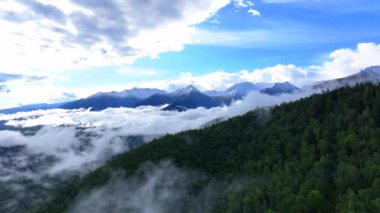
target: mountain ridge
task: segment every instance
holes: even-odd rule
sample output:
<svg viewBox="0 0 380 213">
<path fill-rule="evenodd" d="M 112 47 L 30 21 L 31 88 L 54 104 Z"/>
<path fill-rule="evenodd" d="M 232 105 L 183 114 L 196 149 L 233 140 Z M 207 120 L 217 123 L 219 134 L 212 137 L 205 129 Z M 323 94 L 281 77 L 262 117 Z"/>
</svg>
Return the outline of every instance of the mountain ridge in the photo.
<svg viewBox="0 0 380 213">
<path fill-rule="evenodd" d="M 141 106 L 157 106 L 170 105 L 165 109 L 182 110 L 200 107 L 210 108 L 217 106 L 229 105 L 234 100 L 238 100 L 243 98 L 251 92 L 259 92 L 270 95 L 280 95 L 285 93 L 290 94 L 301 92 L 303 90 L 287 82 L 270 84 L 262 82 L 263 83 L 240 82 L 222 91 L 211 90 L 202 92 L 192 85 L 178 89 L 172 92 L 168 92 L 163 90 L 152 88 L 133 88 L 129 90 L 125 90 L 120 92 L 105 92 L 97 93 L 85 98 L 69 102 L 50 104 L 35 104 L 0 110 L 0 113 L 9 114 L 19 112 L 43 109 L 49 109 L 60 108 L 69 109 L 90 108 L 93 110 L 102 110 L 111 107 L 129 107 L 133 108 Z M 369 82 L 376 83 L 380 81 L 380 66 L 373 66 L 364 69 L 355 74 L 342 78 L 319 82 L 305 89 L 320 90 L 334 89 L 339 87 L 356 85 L 354 84 Z M 183 101 L 181 97 L 194 90 L 199 92 L 198 95 L 203 97 L 204 104 L 197 103 L 191 104 L 190 101 Z M 180 106 L 181 99 L 184 105 Z M 200 97 L 192 100 L 199 100 Z"/>
<path fill-rule="evenodd" d="M 357 73 L 341 78 L 324 81 L 317 83 L 311 87 L 313 88 L 311 89 L 320 90 L 333 89 L 345 86 L 352 86 L 361 83 L 371 82 L 372 83 L 378 83 L 380 80 L 380 66 L 372 66 L 367 68 L 366 68 Z"/>
</svg>

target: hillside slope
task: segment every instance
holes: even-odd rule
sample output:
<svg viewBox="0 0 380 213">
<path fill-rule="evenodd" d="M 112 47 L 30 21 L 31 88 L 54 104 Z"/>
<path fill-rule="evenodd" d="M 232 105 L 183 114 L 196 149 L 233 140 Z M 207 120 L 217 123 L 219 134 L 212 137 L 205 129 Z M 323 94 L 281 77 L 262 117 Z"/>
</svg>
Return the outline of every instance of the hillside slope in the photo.
<svg viewBox="0 0 380 213">
<path fill-rule="evenodd" d="M 227 181 L 243 177 L 249 180 L 247 185 L 241 189 L 220 197 L 213 209 L 214 212 L 380 212 L 380 86 L 366 84 L 348 88 L 343 88 L 323 94 L 317 95 L 273 108 L 270 113 L 266 110 L 257 110 L 201 130 L 189 131 L 174 135 L 168 135 L 117 157 L 106 165 L 80 179 L 75 180 L 69 185 L 57 192 L 56 197 L 49 203 L 36 209 L 36 212 L 66 212 L 79 194 L 88 192 L 97 187 L 105 185 L 115 171 L 125 170 L 130 175 L 144 162 L 149 161 L 156 163 L 170 158 L 176 166 L 201 171 L 209 175 L 210 179 Z"/>
</svg>

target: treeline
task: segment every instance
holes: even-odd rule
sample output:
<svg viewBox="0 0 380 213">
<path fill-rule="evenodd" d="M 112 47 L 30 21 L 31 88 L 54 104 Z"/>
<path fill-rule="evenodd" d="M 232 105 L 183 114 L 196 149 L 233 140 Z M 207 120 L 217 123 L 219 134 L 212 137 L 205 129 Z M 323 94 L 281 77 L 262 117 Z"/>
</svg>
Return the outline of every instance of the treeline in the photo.
<svg viewBox="0 0 380 213">
<path fill-rule="evenodd" d="M 35 212 L 65 212 L 78 194 L 105 184 L 110 178 L 114 170 L 125 170 L 130 175 L 145 161 L 157 162 L 168 159 L 173 161 L 177 166 L 200 170 L 217 179 L 233 179 L 240 176 L 249 180 L 244 188 L 223 196 L 215 207 L 214 212 L 380 212 L 380 86 L 369 84 L 363 84 L 353 87 L 347 87 L 306 98 L 296 102 L 282 105 L 269 110 L 260 109 L 201 130 L 189 131 L 174 135 L 168 135 L 117 157 L 102 167 L 80 179 L 75 180 L 68 186 L 58 191 L 55 198 L 47 204 L 37 208 Z"/>
</svg>

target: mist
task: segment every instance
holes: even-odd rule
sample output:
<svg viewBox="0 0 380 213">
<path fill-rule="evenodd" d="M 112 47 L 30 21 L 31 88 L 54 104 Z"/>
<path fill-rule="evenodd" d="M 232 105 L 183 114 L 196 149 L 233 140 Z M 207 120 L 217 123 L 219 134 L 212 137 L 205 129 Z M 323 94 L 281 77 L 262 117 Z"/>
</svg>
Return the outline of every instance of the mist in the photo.
<svg viewBox="0 0 380 213">
<path fill-rule="evenodd" d="M 130 177 L 126 178 L 124 174 L 115 174 L 113 178 L 104 186 L 78 196 L 74 204 L 68 212 L 75 213 L 81 213 L 85 212 L 100 213 L 106 212 L 113 213 L 129 212 L 140 213 L 175 213 L 179 212 L 188 213 L 204 213 L 211 212 L 217 203 L 218 199 L 221 199 L 228 191 L 242 186 L 234 183 L 229 184 L 210 180 L 205 174 L 177 167 L 168 161 L 162 161 L 156 165 L 149 163 L 142 165 L 136 173 Z M 205 185 L 202 187 L 194 187 L 201 184 Z"/>
</svg>

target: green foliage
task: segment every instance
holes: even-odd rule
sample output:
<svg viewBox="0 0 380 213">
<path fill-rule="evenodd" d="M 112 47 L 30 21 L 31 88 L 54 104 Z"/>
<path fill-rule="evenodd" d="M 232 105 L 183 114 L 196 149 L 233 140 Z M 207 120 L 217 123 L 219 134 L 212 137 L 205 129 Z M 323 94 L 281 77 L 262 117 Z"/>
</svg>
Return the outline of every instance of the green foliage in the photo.
<svg viewBox="0 0 380 213">
<path fill-rule="evenodd" d="M 177 166 L 200 170 L 215 178 L 224 178 L 245 177 L 251 180 L 244 189 L 235 191 L 222 198 L 215 208 L 215 212 L 360 212 L 380 212 L 380 86 L 365 84 L 352 88 L 348 87 L 317 95 L 291 103 L 272 108 L 270 116 L 266 110 L 257 110 L 201 130 L 189 131 L 174 135 L 168 135 L 115 158 L 104 166 L 59 191 L 52 201 L 36 210 L 36 212 L 65 212 L 76 195 L 108 182 L 113 171 L 124 170 L 128 174 L 132 174 L 145 161 L 157 162 L 170 158 Z"/>
</svg>

